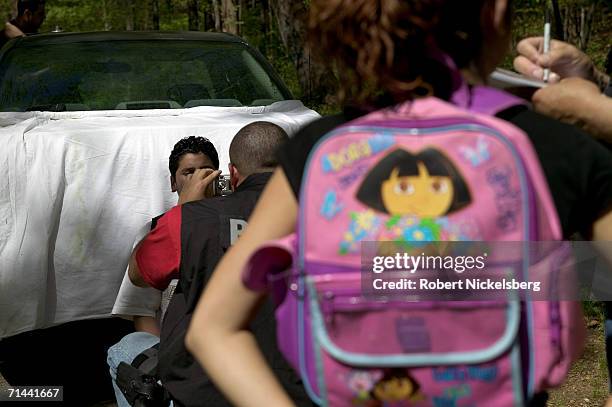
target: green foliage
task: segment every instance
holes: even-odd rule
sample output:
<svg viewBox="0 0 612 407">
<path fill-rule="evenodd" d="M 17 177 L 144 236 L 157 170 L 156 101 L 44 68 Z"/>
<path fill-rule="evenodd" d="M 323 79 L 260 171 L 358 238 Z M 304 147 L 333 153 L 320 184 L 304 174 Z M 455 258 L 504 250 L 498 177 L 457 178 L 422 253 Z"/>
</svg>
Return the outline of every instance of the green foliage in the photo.
<svg viewBox="0 0 612 407">
<path fill-rule="evenodd" d="M 61 27 L 63 31 L 125 30 L 130 13 L 127 0 L 47 0 L 47 17 L 40 31 L 45 32 L 51 31 L 57 26 Z M 171 31 L 188 30 L 187 0 L 158 0 L 159 4 L 160 29 Z M 151 16 L 150 0 L 133 0 L 134 7 L 133 26 L 135 30 L 142 29 L 153 29 L 148 21 Z M 0 11 L 10 10 L 10 0 L 0 0 Z M 203 10 L 205 1 L 201 1 Z"/>
<path fill-rule="evenodd" d="M 285 55 L 278 57 L 270 59 L 275 70 L 283 80 L 288 88 L 296 99 L 301 99 L 303 95 L 303 92 L 299 83 L 296 70 L 293 64 L 287 56 Z"/>
<path fill-rule="evenodd" d="M 295 98 L 300 99 L 303 93 L 299 83 L 296 70 L 283 45 L 278 32 L 278 26 L 275 19 L 270 14 L 266 19 L 262 19 L 262 13 L 266 11 L 256 7 L 252 8 L 247 8 L 242 11 L 242 17 L 241 36 L 251 45 L 259 50 L 270 62 L 276 71 L 281 77 Z"/>
<path fill-rule="evenodd" d="M 47 17 L 41 29 L 41 32 L 52 31 L 57 25 L 65 31 L 85 31 L 104 30 L 104 18 L 99 17 L 104 13 L 101 1 L 96 2 L 72 0 L 65 0 L 52 2 L 47 7 Z M 112 16 L 107 15 L 107 22 L 110 23 Z"/>
<path fill-rule="evenodd" d="M 11 0 L 0 0 L 0 17 L 5 18 L 7 22 L 9 20 L 14 16 L 10 15 L 12 14 L 12 9 L 13 1 Z"/>
<path fill-rule="evenodd" d="M 584 316 L 590 320 L 594 320 L 603 321 L 604 319 L 604 303 L 599 301 L 582 301 Z"/>
</svg>

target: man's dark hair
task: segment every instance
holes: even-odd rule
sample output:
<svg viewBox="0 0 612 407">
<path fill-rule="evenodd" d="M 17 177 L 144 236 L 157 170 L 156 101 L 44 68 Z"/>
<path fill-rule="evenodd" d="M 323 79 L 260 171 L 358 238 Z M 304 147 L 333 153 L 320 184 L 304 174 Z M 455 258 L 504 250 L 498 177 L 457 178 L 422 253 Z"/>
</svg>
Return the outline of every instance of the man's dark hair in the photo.
<svg viewBox="0 0 612 407">
<path fill-rule="evenodd" d="M 169 169 L 172 177 L 174 177 L 179 166 L 179 162 L 182 156 L 189 153 L 196 154 L 202 153 L 211 160 L 215 170 L 219 169 L 219 159 L 217 151 L 213 144 L 206 138 L 194 136 L 190 136 L 182 139 L 176 143 L 169 157 Z"/>
<path fill-rule="evenodd" d="M 22 16 L 25 12 L 25 10 L 29 10 L 33 13 L 39 9 L 39 7 L 44 6 L 45 4 L 45 0 L 18 0 L 17 2 L 18 16 Z"/>
<path fill-rule="evenodd" d="M 232 140 L 229 150 L 230 161 L 239 171 L 241 175 L 245 177 L 254 173 L 268 171 L 274 168 L 277 164 L 276 155 L 279 148 L 282 144 L 288 140 L 288 135 L 282 128 L 275 124 L 268 122 L 258 121 L 250 124 L 242 128 Z"/>
</svg>

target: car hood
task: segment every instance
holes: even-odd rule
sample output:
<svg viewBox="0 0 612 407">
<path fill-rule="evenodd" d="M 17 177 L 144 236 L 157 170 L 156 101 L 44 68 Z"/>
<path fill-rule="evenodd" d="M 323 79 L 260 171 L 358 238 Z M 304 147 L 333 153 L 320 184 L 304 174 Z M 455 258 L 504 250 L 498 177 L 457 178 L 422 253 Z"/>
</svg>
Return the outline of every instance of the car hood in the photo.
<svg viewBox="0 0 612 407">
<path fill-rule="evenodd" d="M 305 124 L 319 117 L 317 113 L 304 107 L 300 101 L 284 101 L 261 107 L 199 107 L 188 109 L 121 111 L 0 113 L 0 167 L 4 175 L 0 181 L 0 317 L 0 338 L 73 320 L 104 317 L 109 315 L 122 280 L 133 244 L 143 225 L 175 204 L 178 198 L 170 189 L 168 158 L 174 144 L 185 136 L 204 136 L 211 140 L 219 152 L 221 170 L 227 171 L 229 143 L 238 130 L 248 123 L 263 120 L 276 123 L 292 135 Z"/>
</svg>

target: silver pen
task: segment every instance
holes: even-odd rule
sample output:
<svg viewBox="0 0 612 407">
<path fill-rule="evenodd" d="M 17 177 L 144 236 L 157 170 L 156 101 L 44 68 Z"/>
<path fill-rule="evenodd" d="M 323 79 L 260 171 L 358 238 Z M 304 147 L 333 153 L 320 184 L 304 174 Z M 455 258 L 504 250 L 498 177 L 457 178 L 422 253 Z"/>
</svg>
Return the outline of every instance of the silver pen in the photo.
<svg viewBox="0 0 612 407">
<path fill-rule="evenodd" d="M 544 29 L 543 52 L 544 55 L 548 54 L 550 50 L 551 36 L 551 21 L 549 9 L 547 7 L 546 13 Z M 543 81 L 548 82 L 550 75 L 550 68 L 545 68 L 543 72 Z"/>
</svg>

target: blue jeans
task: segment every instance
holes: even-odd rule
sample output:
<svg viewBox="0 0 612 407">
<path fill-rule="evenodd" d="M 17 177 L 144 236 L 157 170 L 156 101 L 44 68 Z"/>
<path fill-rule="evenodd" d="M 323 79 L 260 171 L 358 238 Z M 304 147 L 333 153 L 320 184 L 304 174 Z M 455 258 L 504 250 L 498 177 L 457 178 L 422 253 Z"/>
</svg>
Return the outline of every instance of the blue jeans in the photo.
<svg viewBox="0 0 612 407">
<path fill-rule="evenodd" d="M 130 407 L 129 403 L 117 385 L 116 380 L 117 368 L 121 361 L 129 364 L 141 353 L 145 350 L 153 346 L 159 342 L 159 337 L 145 332 L 134 332 L 125 336 L 108 350 L 107 362 L 109 367 L 118 407 Z"/>
</svg>

